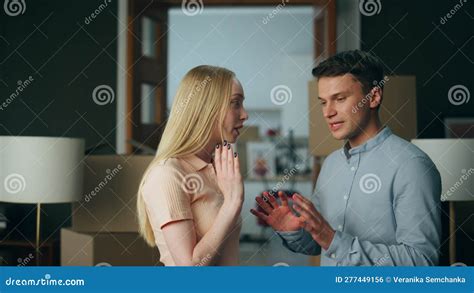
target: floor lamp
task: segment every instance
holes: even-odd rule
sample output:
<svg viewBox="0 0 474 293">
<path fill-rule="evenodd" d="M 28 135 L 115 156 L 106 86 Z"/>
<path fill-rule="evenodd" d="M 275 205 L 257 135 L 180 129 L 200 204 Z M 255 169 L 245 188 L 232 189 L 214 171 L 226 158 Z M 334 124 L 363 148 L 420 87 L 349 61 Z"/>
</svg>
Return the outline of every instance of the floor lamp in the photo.
<svg viewBox="0 0 474 293">
<path fill-rule="evenodd" d="M 450 220 L 449 229 L 450 233 L 449 246 L 449 252 L 450 264 L 456 263 L 456 214 L 454 202 L 459 201 L 474 201 L 474 139 L 414 139 L 412 142 L 430 156 L 440 173 L 442 181 L 442 186 L 441 201 L 449 201 L 449 214 Z"/>
<path fill-rule="evenodd" d="M 1 183 L 0 202 L 4 202 L 28 204 L 36 204 L 36 240 L 35 244 L 36 264 L 40 265 L 40 239 L 41 217 L 41 204 L 56 203 L 66 203 L 79 200 L 82 196 L 83 174 L 84 140 L 75 138 L 41 137 L 15 136 L 0 136 L 0 177 Z"/>
</svg>

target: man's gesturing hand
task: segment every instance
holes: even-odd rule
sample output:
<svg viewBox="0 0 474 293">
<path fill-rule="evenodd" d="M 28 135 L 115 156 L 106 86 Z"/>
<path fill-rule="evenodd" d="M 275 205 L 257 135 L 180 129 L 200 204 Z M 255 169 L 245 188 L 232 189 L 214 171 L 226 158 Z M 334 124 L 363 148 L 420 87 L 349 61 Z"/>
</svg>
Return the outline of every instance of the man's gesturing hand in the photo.
<svg viewBox="0 0 474 293">
<path fill-rule="evenodd" d="M 278 203 L 274 196 L 269 194 L 268 192 L 264 192 L 261 196 L 257 196 L 256 200 L 258 204 L 264 211 L 264 213 L 258 211 L 254 209 L 249 210 L 256 216 L 272 227 L 275 231 L 295 231 L 301 228 L 303 223 L 301 218 L 298 217 L 293 213 L 288 205 L 288 201 L 287 197 L 285 193 L 279 190 L 278 195 L 281 201 L 281 204 Z"/>
<path fill-rule="evenodd" d="M 311 201 L 300 195 L 296 193 L 293 195 L 294 202 L 293 208 L 299 213 L 303 223 L 303 228 L 310 233 L 312 237 L 323 249 L 327 250 L 329 247 L 334 237 L 335 232 L 328 223 L 316 209 Z"/>
</svg>

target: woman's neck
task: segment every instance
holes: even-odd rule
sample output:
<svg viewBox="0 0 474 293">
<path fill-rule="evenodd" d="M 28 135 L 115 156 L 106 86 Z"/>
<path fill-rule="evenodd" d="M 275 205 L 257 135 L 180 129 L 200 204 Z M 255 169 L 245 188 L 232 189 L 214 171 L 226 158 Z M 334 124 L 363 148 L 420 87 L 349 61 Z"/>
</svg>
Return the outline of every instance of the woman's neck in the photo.
<svg viewBox="0 0 474 293">
<path fill-rule="evenodd" d="M 215 144 L 214 142 L 210 143 L 204 148 L 195 155 L 208 164 L 212 162 L 212 153 L 214 152 Z"/>
</svg>

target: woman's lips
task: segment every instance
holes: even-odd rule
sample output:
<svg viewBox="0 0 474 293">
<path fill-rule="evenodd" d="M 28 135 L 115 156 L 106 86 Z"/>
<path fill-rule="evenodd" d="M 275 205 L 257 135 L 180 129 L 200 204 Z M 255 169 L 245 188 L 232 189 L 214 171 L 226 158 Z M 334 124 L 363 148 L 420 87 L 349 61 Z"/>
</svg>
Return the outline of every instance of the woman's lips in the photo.
<svg viewBox="0 0 474 293">
<path fill-rule="evenodd" d="M 329 123 L 330 130 L 332 131 L 336 131 L 342 127 L 343 122 L 336 122 L 334 123 Z"/>
<path fill-rule="evenodd" d="M 239 129 L 243 128 L 242 127 L 242 126 L 238 127 L 237 127 L 233 129 L 234 135 L 235 133 L 237 137 L 238 136 L 240 135 Z"/>
</svg>

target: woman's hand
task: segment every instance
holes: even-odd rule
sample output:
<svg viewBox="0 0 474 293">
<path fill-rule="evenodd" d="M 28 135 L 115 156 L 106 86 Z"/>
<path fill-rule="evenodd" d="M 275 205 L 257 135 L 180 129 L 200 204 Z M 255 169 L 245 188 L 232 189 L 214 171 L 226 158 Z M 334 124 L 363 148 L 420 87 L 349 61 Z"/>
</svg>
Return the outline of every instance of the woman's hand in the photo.
<svg viewBox="0 0 474 293">
<path fill-rule="evenodd" d="M 263 209 L 265 213 L 260 212 L 254 209 L 251 209 L 251 213 L 258 217 L 269 225 L 276 231 L 295 231 L 300 229 L 303 225 L 304 220 L 294 214 L 291 210 L 288 204 L 288 200 L 286 194 L 279 190 L 278 195 L 281 201 L 281 206 L 274 197 L 274 196 L 265 191 L 261 197 L 257 196 L 256 200 L 259 206 Z"/>
<path fill-rule="evenodd" d="M 237 153 L 234 153 L 231 146 L 225 140 L 223 145 L 217 144 L 215 151 L 215 155 L 214 162 L 218 185 L 223 195 L 225 200 L 224 204 L 228 203 L 232 205 L 237 205 L 241 208 L 244 198 L 244 187 L 240 170 L 239 159 Z"/>
</svg>

